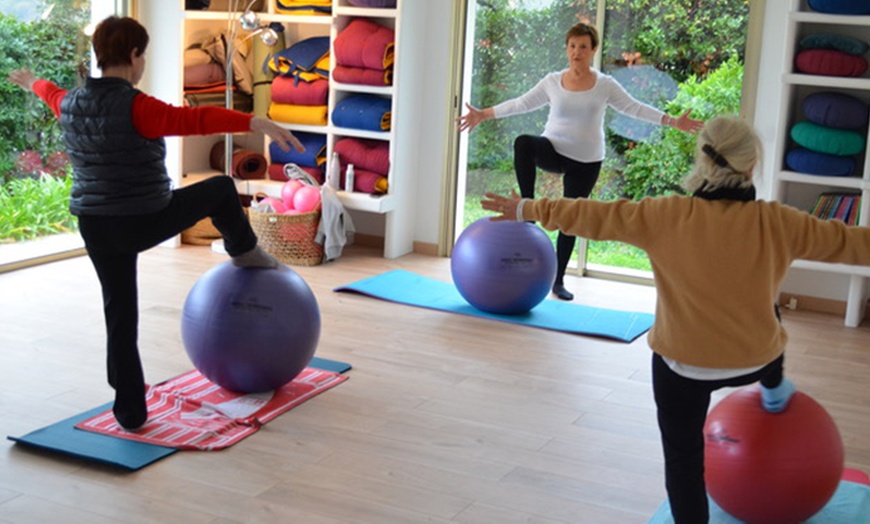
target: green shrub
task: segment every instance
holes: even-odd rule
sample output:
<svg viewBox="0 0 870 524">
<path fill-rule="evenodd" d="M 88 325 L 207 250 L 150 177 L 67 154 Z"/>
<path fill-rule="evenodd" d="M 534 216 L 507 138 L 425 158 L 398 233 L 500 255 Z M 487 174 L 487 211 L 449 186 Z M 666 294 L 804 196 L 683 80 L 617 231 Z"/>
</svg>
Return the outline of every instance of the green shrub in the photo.
<svg viewBox="0 0 870 524">
<path fill-rule="evenodd" d="M 9 242 L 33 239 L 40 236 L 73 231 L 77 230 L 77 221 L 68 211 L 70 189 L 72 184 L 72 176 L 55 177 L 44 174 L 35 178 L 17 178 L 0 187 L 0 242 Z"/>
<path fill-rule="evenodd" d="M 62 136 L 57 120 L 46 104 L 32 94 L 26 92 L 5 80 L 11 70 L 23 67 L 30 69 L 38 77 L 50 80 L 67 89 L 80 83 L 88 70 L 89 58 L 89 41 L 82 31 L 89 18 L 89 2 L 66 1 L 52 2 L 60 4 L 46 20 L 21 21 L 9 15 L 0 13 L 0 98 L 3 109 L 0 113 L 0 183 L 23 174 L 16 171 L 16 161 L 21 152 L 36 151 L 43 157 L 47 157 L 52 153 L 64 150 Z M 42 12 L 47 3 L 40 2 Z"/>
<path fill-rule="evenodd" d="M 693 167 L 696 136 L 671 128 L 662 130 L 662 140 L 639 143 L 624 152 L 625 162 L 624 168 L 614 170 L 620 196 L 636 200 L 648 196 L 669 194 L 682 192 L 680 185 L 682 179 Z M 743 66 L 738 57 L 733 57 L 701 81 L 693 77 L 681 84 L 677 96 L 667 107 L 667 112 L 672 115 L 679 115 L 690 108 L 694 118 L 706 121 L 718 115 L 735 115 L 739 113 L 742 89 Z"/>
</svg>

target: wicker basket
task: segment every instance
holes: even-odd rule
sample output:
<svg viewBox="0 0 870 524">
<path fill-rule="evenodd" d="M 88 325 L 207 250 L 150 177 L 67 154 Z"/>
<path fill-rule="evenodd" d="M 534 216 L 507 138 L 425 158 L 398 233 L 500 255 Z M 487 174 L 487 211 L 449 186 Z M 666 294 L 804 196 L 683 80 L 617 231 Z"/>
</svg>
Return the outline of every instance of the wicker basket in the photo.
<svg viewBox="0 0 870 524">
<path fill-rule="evenodd" d="M 259 239 L 259 244 L 269 253 L 285 264 L 303 266 L 314 266 L 322 263 L 324 254 L 323 246 L 314 241 L 318 229 L 321 212 L 317 211 L 292 215 L 259 212 L 252 209 L 249 213 L 250 222 Z"/>
<path fill-rule="evenodd" d="M 214 226 L 211 219 L 207 217 L 199 221 L 193 226 L 185 230 L 181 234 L 181 240 L 183 244 L 198 245 L 209 245 L 214 241 L 222 238 L 221 234 Z"/>
</svg>

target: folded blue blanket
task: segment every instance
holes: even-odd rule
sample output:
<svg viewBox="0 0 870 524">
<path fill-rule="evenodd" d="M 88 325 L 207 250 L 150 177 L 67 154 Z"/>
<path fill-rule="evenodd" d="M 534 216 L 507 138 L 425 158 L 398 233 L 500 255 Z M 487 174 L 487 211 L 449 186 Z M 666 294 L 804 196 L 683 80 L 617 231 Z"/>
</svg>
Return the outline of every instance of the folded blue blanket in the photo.
<svg viewBox="0 0 870 524">
<path fill-rule="evenodd" d="M 348 97 L 337 103 L 332 115 L 332 122 L 337 126 L 347 128 L 381 132 L 391 130 L 391 109 L 392 103 L 391 99 L 369 94 L 356 94 Z"/>
<path fill-rule="evenodd" d="M 270 143 L 269 149 L 270 153 L 270 160 L 272 164 L 281 164 L 294 163 L 301 166 L 310 167 L 322 167 L 326 161 L 326 135 L 317 133 L 298 132 L 294 132 L 294 136 L 303 144 L 306 150 L 302 154 L 294 150 L 285 151 L 278 146 L 275 142 Z"/>
<path fill-rule="evenodd" d="M 285 49 L 275 52 L 268 61 L 269 68 L 275 73 L 282 76 L 294 77 L 298 80 L 303 73 L 319 73 L 327 77 L 329 72 L 316 67 L 320 61 L 330 54 L 330 41 L 328 36 L 321 37 L 313 37 L 302 40 Z"/>
</svg>

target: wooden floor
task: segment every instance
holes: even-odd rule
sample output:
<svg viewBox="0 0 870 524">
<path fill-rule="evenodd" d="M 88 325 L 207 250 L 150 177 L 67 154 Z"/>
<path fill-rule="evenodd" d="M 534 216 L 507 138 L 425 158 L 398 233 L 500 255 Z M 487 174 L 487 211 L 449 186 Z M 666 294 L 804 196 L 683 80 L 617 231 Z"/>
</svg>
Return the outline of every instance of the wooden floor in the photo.
<svg viewBox="0 0 870 524">
<path fill-rule="evenodd" d="M 295 267 L 317 294 L 324 325 L 317 356 L 352 363 L 349 381 L 277 418 L 243 442 L 221 452 L 179 452 L 134 474 L 24 448 L 4 439 L 0 452 L 0 523 L 64 522 L 305 523 L 645 523 L 663 501 L 662 462 L 650 389 L 649 354 L 645 336 L 630 344 L 569 335 L 405 306 L 331 291 L 335 287 L 397 267 L 449 281 L 449 260 L 413 255 L 386 261 L 375 251 L 355 247 L 338 261 L 318 267 Z M 113 397 L 104 377 L 103 323 L 98 286 L 88 259 L 82 257 L 0 275 L 0 435 L 20 435 L 109 401 Z M 844 328 L 840 317 L 798 312 L 785 313 L 784 321 L 791 334 L 786 369 L 800 389 L 819 400 L 835 418 L 845 442 L 847 466 L 870 472 L 870 327 Z M 143 255 L 140 262 L 141 346 L 148 382 L 160 381 L 192 369 L 180 341 L 179 313 L 189 289 L 204 270 L 226 259 L 204 248 L 186 246 L 180 249 L 157 248 Z M 653 312 L 653 288 L 580 278 L 567 281 L 580 303 Z"/>
</svg>

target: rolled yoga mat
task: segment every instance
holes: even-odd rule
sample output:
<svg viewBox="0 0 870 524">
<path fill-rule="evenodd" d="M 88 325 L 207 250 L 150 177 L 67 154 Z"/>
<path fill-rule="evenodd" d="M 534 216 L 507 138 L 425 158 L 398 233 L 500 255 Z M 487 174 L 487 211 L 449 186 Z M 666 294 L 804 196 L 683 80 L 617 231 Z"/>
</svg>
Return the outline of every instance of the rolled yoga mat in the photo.
<svg viewBox="0 0 870 524">
<path fill-rule="evenodd" d="M 271 84 L 275 75 L 268 67 L 268 61 L 273 50 L 279 50 L 284 48 L 284 26 L 281 24 L 276 24 L 271 28 L 275 29 L 278 36 L 277 42 L 271 47 L 262 42 L 262 38 L 253 38 L 253 97 L 254 115 L 262 118 L 266 118 L 271 100 Z"/>
<path fill-rule="evenodd" d="M 254 179 L 263 179 L 268 167 L 268 163 L 264 155 L 244 148 L 234 147 L 232 157 L 231 176 L 247 180 Z M 216 170 L 225 171 L 225 143 L 222 139 L 212 147 L 210 154 L 210 164 L 211 168 Z"/>
</svg>

